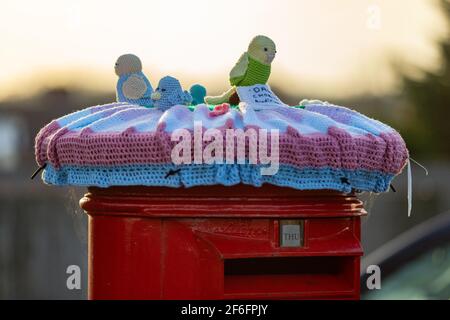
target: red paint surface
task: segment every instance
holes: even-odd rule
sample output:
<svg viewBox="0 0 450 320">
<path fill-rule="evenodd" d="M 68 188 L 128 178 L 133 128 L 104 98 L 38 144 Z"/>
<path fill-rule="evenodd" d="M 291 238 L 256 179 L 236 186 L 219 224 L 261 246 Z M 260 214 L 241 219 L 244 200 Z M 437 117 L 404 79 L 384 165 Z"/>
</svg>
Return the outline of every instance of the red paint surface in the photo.
<svg viewBox="0 0 450 320">
<path fill-rule="evenodd" d="M 89 193 L 79 202 L 89 215 L 89 299 L 307 299 L 359 299 L 359 271 L 362 252 L 360 241 L 360 216 L 365 214 L 362 204 L 354 195 L 346 195 L 332 191 L 300 191 L 272 186 L 257 188 L 245 186 L 222 187 L 215 186 L 183 189 L 140 187 L 89 188 Z M 300 219 L 304 221 L 304 246 L 293 248 L 279 247 L 279 222 L 284 219 Z"/>
</svg>

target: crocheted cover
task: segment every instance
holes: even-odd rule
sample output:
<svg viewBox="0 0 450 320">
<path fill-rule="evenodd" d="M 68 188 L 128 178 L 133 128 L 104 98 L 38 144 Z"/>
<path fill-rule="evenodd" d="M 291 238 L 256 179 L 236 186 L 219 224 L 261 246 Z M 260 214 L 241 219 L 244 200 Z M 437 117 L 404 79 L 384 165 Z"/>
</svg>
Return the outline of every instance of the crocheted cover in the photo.
<svg viewBox="0 0 450 320">
<path fill-rule="evenodd" d="M 167 186 L 173 187 L 220 184 L 229 186 L 240 183 L 258 186 L 267 183 L 299 189 L 333 189 L 345 192 L 355 189 L 363 191 L 382 192 L 387 190 L 393 177 L 402 170 L 408 157 L 408 151 L 400 135 L 387 125 L 340 106 L 315 104 L 304 107 L 283 107 L 260 111 L 249 109 L 243 112 L 235 108 L 225 109 L 224 113 L 211 114 L 211 107 L 201 104 L 193 108 L 177 105 L 164 112 L 153 108 L 147 108 L 125 103 L 113 103 L 86 108 L 52 121 L 40 131 L 36 138 L 36 158 L 39 165 L 47 164 L 42 176 L 46 183 L 57 185 L 98 186 L 103 187 L 125 185 Z M 278 129 L 280 134 L 279 147 L 279 170 L 274 176 L 261 176 L 261 164 L 194 164 L 174 165 L 171 159 L 171 150 L 179 142 L 171 141 L 171 133 L 178 128 L 194 129 L 194 121 L 201 121 L 205 128 L 217 128 L 223 131 L 228 128 L 245 129 L 251 128 Z"/>
</svg>

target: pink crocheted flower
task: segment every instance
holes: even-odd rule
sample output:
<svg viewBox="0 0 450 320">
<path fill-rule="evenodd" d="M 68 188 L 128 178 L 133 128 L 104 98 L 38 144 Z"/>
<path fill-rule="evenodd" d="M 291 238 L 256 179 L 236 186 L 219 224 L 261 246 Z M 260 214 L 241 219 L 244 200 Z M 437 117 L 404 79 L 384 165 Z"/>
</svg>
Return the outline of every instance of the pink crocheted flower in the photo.
<svg viewBox="0 0 450 320">
<path fill-rule="evenodd" d="M 210 115 L 213 116 L 217 116 L 222 115 L 228 112 L 230 108 L 230 105 L 227 103 L 222 103 L 224 104 L 216 105 L 212 111 L 210 111 Z"/>
</svg>

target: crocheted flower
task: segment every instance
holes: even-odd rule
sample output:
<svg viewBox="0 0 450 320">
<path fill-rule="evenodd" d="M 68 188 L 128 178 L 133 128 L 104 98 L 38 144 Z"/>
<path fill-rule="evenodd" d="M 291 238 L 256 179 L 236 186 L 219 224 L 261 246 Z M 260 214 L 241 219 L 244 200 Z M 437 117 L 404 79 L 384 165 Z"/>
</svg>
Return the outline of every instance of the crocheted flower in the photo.
<svg viewBox="0 0 450 320">
<path fill-rule="evenodd" d="M 222 115 L 228 112 L 230 108 L 230 105 L 227 103 L 222 103 L 224 104 L 216 105 L 212 111 L 210 111 L 210 115 L 215 117 L 216 116 Z"/>
</svg>

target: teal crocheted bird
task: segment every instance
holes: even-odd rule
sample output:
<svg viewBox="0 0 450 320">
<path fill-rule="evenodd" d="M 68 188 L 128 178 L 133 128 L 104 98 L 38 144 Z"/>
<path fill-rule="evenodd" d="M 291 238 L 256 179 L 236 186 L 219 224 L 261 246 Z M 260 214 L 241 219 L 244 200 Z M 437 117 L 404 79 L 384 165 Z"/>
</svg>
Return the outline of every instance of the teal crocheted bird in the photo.
<svg viewBox="0 0 450 320">
<path fill-rule="evenodd" d="M 130 54 L 127 54 L 120 56 L 115 64 L 115 72 L 119 77 L 116 89 L 117 102 L 126 102 L 148 107 L 152 106 L 151 96 L 153 89 L 149 81 L 142 71 L 142 64 L 140 60 L 136 55 Z"/>
<path fill-rule="evenodd" d="M 192 97 L 192 105 L 196 105 L 204 103 L 204 99 L 207 93 L 206 88 L 199 84 L 195 84 L 189 90 Z"/>
<path fill-rule="evenodd" d="M 229 74 L 229 78 L 232 88 L 222 94 L 222 95 L 214 97 L 209 96 L 204 99 L 207 104 L 220 104 L 225 102 L 229 102 L 233 95 L 236 95 L 236 86 L 250 86 L 258 84 L 266 84 L 269 78 L 271 70 L 271 64 L 275 57 L 276 53 L 276 45 L 271 39 L 262 35 L 260 35 L 253 38 L 249 45 L 247 52 L 243 53 L 238 61 Z"/>
</svg>

